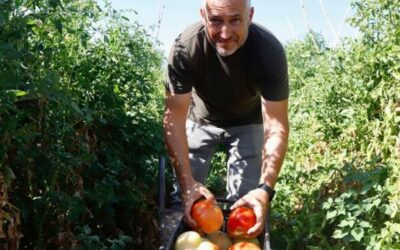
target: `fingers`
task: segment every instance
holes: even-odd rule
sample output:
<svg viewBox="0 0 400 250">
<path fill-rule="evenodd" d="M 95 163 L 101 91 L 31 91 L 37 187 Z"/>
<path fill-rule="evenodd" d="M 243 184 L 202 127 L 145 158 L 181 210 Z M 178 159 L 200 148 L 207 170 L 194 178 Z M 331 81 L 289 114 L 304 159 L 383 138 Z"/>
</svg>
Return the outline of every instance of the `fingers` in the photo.
<svg viewBox="0 0 400 250">
<path fill-rule="evenodd" d="M 198 198 L 199 194 L 195 194 L 194 190 L 190 189 L 189 190 L 185 190 L 183 193 L 183 203 L 184 213 L 183 218 L 186 224 L 191 227 L 194 228 L 198 227 L 196 223 L 191 216 L 191 209 L 193 205 L 193 204 Z"/>
<path fill-rule="evenodd" d="M 253 227 L 249 229 L 247 233 L 250 235 L 256 234 L 257 236 L 263 230 L 264 220 L 264 216 L 263 212 L 264 212 L 261 206 L 255 206 L 253 209 L 254 212 L 256 216 L 256 223 Z"/>
<path fill-rule="evenodd" d="M 236 208 L 244 206 L 248 206 L 248 203 L 244 200 L 246 199 L 242 198 L 238 200 L 229 208 L 232 210 L 236 209 Z"/>
<path fill-rule="evenodd" d="M 184 220 L 186 224 L 190 227 L 195 228 L 197 227 L 197 223 L 195 222 L 191 216 L 191 208 L 193 204 L 193 202 L 187 202 L 189 203 L 185 203 L 184 210 Z"/>
<path fill-rule="evenodd" d="M 257 236 L 258 235 L 262 232 L 263 228 L 263 223 L 259 221 L 257 221 L 257 222 L 253 227 L 248 230 L 247 234 L 251 236 L 253 235 Z"/>
<path fill-rule="evenodd" d="M 201 193 L 206 199 L 212 201 L 215 205 L 217 202 L 215 197 L 208 189 L 204 188 Z"/>
</svg>

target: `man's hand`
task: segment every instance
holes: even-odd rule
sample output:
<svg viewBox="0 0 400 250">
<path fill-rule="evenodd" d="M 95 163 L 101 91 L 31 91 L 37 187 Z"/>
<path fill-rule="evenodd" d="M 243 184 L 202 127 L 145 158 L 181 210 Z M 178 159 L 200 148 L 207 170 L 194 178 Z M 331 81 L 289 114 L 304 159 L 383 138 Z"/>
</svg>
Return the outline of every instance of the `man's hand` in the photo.
<svg viewBox="0 0 400 250">
<path fill-rule="evenodd" d="M 256 189 L 252 190 L 232 205 L 231 210 L 240 207 L 245 206 L 253 209 L 256 216 L 256 223 L 253 227 L 249 229 L 247 233 L 255 236 L 261 234 L 264 229 L 267 211 L 269 204 L 269 198 L 268 193 L 261 189 Z"/>
<path fill-rule="evenodd" d="M 198 182 L 194 181 L 193 182 L 187 183 L 185 186 L 181 187 L 184 213 L 184 220 L 189 227 L 195 228 L 198 226 L 191 216 L 191 209 L 194 202 L 201 198 L 205 198 L 211 201 L 216 204 L 216 200 L 213 194 L 202 184 Z"/>
</svg>

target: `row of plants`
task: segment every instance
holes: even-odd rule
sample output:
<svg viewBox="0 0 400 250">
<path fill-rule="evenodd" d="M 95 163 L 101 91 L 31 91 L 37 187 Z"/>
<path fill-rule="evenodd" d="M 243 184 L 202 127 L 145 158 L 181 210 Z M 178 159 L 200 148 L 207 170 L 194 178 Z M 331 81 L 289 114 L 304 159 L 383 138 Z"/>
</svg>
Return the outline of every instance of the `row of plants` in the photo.
<svg viewBox="0 0 400 250">
<path fill-rule="evenodd" d="M 155 203 L 156 189 L 157 158 L 165 151 L 161 135 L 162 89 L 162 56 L 142 27 L 111 8 L 108 2 L 102 8 L 94 0 L 2 0 L 0 7 L 0 249 L 122 249 L 154 249 L 158 247 Z"/>
<path fill-rule="evenodd" d="M 278 194 L 272 208 L 273 241 L 278 249 L 400 249 L 400 0 L 370 0 L 368 1 L 355 1 L 351 4 L 356 14 L 349 20 L 360 33 L 356 39 L 346 39 L 338 46 L 334 48 L 329 47 L 322 37 L 314 33 L 307 34 L 302 40 L 293 41 L 286 45 L 291 85 L 290 110 L 291 132 L 290 144 L 284 167 L 277 186 Z M 315 48 L 313 39 L 319 47 Z"/>
</svg>

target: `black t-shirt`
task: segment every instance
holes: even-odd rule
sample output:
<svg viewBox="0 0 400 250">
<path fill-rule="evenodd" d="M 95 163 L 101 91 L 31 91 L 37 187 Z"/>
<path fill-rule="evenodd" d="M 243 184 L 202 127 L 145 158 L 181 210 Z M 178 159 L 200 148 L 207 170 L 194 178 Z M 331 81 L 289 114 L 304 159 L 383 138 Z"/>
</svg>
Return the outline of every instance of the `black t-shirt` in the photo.
<svg viewBox="0 0 400 250">
<path fill-rule="evenodd" d="M 194 24 L 183 31 L 177 38 L 170 52 L 168 63 L 168 71 L 166 87 L 170 92 L 181 94 L 192 91 L 192 101 L 189 113 L 189 119 L 202 124 L 210 124 L 220 127 L 224 127 L 258 123 L 262 123 L 260 94 L 265 100 L 276 101 L 288 99 L 288 80 L 286 56 L 282 45 L 268 30 L 254 23 L 250 25 L 248 37 L 244 45 L 239 48 L 233 55 L 223 57 L 219 55 L 214 47 L 207 39 L 205 27 L 200 22 Z"/>
</svg>

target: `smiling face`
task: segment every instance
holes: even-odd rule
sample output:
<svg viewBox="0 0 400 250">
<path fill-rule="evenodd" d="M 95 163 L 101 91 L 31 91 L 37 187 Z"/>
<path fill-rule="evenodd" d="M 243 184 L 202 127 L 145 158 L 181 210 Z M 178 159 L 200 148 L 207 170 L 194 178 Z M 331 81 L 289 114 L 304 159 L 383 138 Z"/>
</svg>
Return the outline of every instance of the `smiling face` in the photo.
<svg viewBox="0 0 400 250">
<path fill-rule="evenodd" d="M 217 50 L 221 56 L 228 56 L 232 54 L 245 43 L 248 35 L 248 28 L 251 23 L 254 10 L 250 5 L 248 0 L 206 0 L 201 12 L 202 19 L 207 31 L 207 37 Z"/>
</svg>

